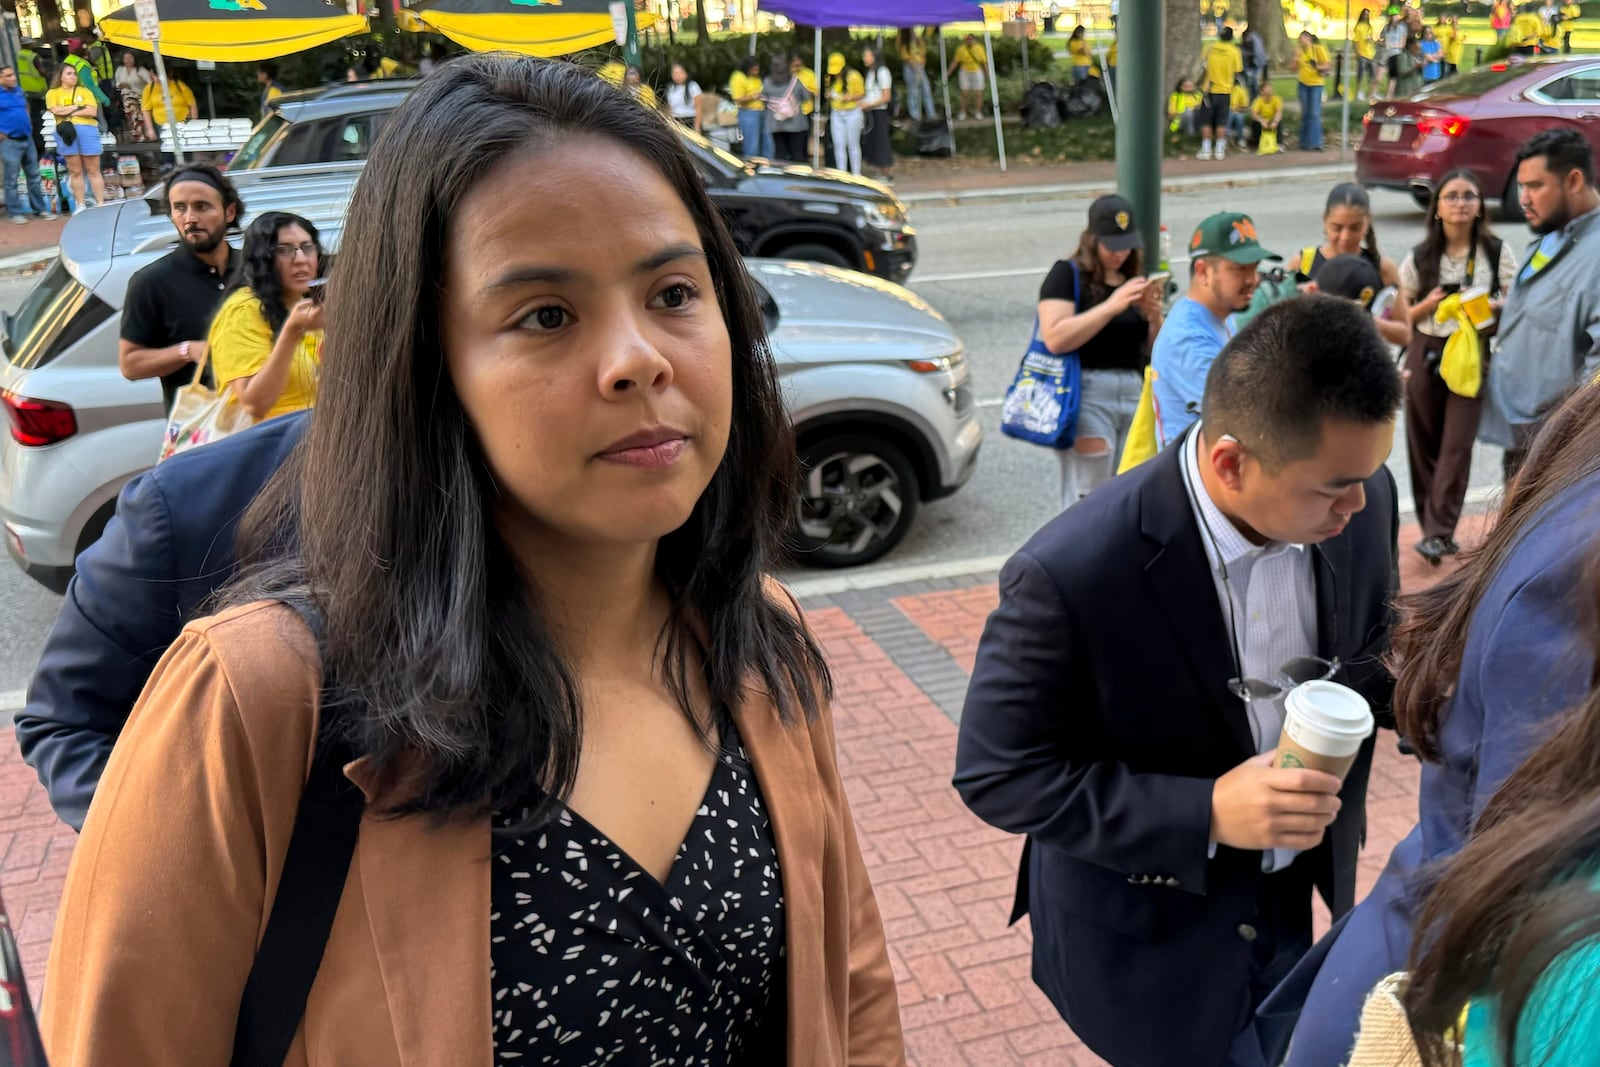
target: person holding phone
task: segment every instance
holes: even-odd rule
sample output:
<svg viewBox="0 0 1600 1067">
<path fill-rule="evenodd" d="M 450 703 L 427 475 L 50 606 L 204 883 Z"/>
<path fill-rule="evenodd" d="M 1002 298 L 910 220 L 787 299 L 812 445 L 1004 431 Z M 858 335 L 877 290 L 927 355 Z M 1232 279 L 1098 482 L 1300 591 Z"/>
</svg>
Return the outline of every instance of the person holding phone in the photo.
<svg viewBox="0 0 1600 1067">
<path fill-rule="evenodd" d="M 209 332 L 208 343 L 218 389 L 229 388 L 246 412 L 259 422 L 315 405 L 323 325 L 322 287 L 315 284 L 323 271 L 324 259 L 316 227 L 305 218 L 285 212 L 265 212 L 252 221 L 245 233 L 241 281 L 220 307 Z"/>
<path fill-rule="evenodd" d="M 1062 508 L 1070 507 L 1110 478 L 1133 421 L 1152 344 L 1162 323 L 1165 280 L 1141 277 L 1142 242 L 1129 201 L 1112 194 L 1096 200 L 1090 207 L 1087 225 L 1072 256 L 1055 264 L 1041 287 L 1038 308 L 1039 334 L 1053 353 L 1078 353 L 1082 369 L 1082 388 L 1076 440 L 1072 447 L 1056 452 L 1061 468 Z"/>
</svg>

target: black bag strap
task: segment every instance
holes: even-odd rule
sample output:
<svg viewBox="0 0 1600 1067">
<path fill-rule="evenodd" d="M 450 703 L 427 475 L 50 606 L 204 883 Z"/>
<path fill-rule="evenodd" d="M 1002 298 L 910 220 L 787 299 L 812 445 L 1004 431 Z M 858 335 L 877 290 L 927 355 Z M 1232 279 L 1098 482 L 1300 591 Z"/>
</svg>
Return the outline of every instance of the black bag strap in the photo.
<svg viewBox="0 0 1600 1067">
<path fill-rule="evenodd" d="M 1501 294 L 1500 268 L 1504 242 L 1498 238 L 1491 235 L 1486 238 L 1490 261 L 1491 277 L 1489 281 L 1490 297 L 1495 298 Z"/>
<path fill-rule="evenodd" d="M 232 1067 L 282 1067 L 303 1016 L 347 878 L 366 799 L 358 787 L 343 775 L 343 767 L 353 757 L 348 744 L 339 739 L 328 697 L 336 688 L 325 674 L 318 741 L 297 813 L 281 876 L 264 934 L 242 993 L 231 1062 Z M 314 634 L 321 635 L 321 623 L 313 607 L 292 603 Z"/>
</svg>

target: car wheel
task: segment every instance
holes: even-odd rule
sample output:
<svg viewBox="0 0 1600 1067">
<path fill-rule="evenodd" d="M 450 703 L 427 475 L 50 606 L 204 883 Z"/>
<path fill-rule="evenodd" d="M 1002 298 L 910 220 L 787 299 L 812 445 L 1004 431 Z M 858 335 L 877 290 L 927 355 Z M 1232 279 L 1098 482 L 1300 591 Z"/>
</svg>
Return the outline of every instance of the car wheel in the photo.
<svg viewBox="0 0 1600 1067">
<path fill-rule="evenodd" d="M 857 265 L 849 260 L 844 254 L 830 246 L 818 243 L 802 243 L 783 248 L 776 255 L 780 258 L 796 259 L 846 269 L 855 269 Z"/>
<path fill-rule="evenodd" d="M 818 439 L 801 450 L 800 508 L 794 535 L 797 562 L 820 567 L 860 566 L 882 557 L 902 541 L 919 508 L 920 492 L 916 471 L 898 448 L 865 435 L 841 435 Z"/>
<path fill-rule="evenodd" d="M 1510 222 L 1521 222 L 1526 220 L 1520 205 L 1520 195 L 1515 173 L 1508 179 L 1506 188 L 1501 198 L 1501 219 Z"/>
</svg>

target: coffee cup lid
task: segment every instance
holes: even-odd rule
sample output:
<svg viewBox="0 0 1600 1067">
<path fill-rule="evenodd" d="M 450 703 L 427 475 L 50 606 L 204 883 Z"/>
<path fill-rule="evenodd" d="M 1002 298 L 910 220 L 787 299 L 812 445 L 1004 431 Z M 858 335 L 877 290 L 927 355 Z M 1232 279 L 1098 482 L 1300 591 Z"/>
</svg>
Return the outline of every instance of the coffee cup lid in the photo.
<svg viewBox="0 0 1600 1067">
<path fill-rule="evenodd" d="M 1484 286 L 1475 286 L 1461 291 L 1461 296 L 1463 300 L 1471 300 L 1486 296 L 1490 293 L 1488 287 Z"/>
<path fill-rule="evenodd" d="M 1363 739 L 1373 731 L 1375 722 L 1367 700 L 1355 690 L 1335 682 L 1320 680 L 1303 683 L 1292 690 L 1286 700 L 1286 711 L 1314 730 L 1333 738 Z"/>
</svg>

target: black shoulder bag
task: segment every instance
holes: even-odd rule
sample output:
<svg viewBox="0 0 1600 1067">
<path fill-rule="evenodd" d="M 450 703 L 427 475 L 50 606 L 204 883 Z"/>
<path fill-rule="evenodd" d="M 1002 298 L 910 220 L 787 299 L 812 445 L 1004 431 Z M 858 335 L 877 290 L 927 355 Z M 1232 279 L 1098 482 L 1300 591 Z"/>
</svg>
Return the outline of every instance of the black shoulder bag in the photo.
<svg viewBox="0 0 1600 1067">
<path fill-rule="evenodd" d="M 241 997 L 231 1067 L 282 1067 L 304 1013 L 348 875 L 365 803 L 361 790 L 343 774 L 343 767 L 355 756 L 335 726 L 341 709 L 330 701 L 336 690 L 334 679 L 324 673 L 319 733 L 312 764 L 298 807 L 280 881 L 263 936 Z M 322 623 L 312 607 L 291 603 L 320 642 Z"/>
</svg>

